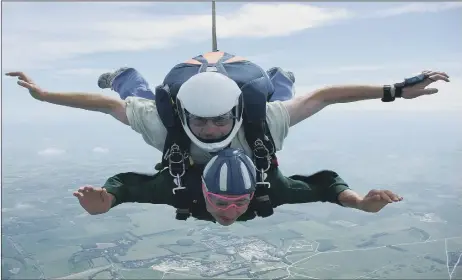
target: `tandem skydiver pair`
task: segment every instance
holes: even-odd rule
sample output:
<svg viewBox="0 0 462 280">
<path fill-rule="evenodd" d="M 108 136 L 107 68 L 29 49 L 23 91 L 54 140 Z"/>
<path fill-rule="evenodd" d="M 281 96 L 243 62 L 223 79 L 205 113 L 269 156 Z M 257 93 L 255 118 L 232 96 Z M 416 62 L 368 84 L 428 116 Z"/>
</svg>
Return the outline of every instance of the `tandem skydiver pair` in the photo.
<svg viewBox="0 0 462 280">
<path fill-rule="evenodd" d="M 320 171 L 310 175 L 283 176 L 279 170 L 276 153 L 281 150 L 290 127 L 313 115 L 329 105 L 371 99 L 380 99 L 384 102 L 390 102 L 400 97 L 409 99 L 438 92 L 426 86 L 436 81 L 449 81 L 449 77 L 443 72 L 424 71 L 419 75 L 393 85 L 377 86 L 333 86 L 317 90 L 310 94 L 294 96 L 292 92 L 295 80 L 292 73 L 276 68 L 266 71 L 246 59 L 223 52 L 217 51 L 201 55 L 173 67 L 162 83 L 152 92 L 143 77 L 134 68 L 126 68 L 102 75 L 98 81 L 101 88 L 110 88 L 119 93 L 121 99 L 94 94 L 53 93 L 42 90 L 21 72 L 11 72 L 6 75 L 19 77 L 19 85 L 28 89 L 33 98 L 55 104 L 102 112 L 111 115 L 140 134 L 147 143 L 164 153 L 156 174 L 148 175 L 131 172 L 118 174 L 108 179 L 102 188 L 84 186 L 74 193 L 82 206 L 91 214 L 101 214 L 122 203 L 133 202 L 171 205 L 177 208 L 177 219 L 184 220 L 191 216 L 198 219 L 215 221 L 223 225 L 229 225 L 237 221 L 251 220 L 257 216 L 268 217 L 273 213 L 273 209 L 280 205 L 321 201 L 334 203 L 368 212 L 377 212 L 390 203 L 403 199 L 389 190 L 372 190 L 364 196 L 354 193 L 336 172 L 329 170 Z M 218 178 L 215 182 L 205 178 Z M 253 187 L 247 188 L 249 181 Z"/>
</svg>

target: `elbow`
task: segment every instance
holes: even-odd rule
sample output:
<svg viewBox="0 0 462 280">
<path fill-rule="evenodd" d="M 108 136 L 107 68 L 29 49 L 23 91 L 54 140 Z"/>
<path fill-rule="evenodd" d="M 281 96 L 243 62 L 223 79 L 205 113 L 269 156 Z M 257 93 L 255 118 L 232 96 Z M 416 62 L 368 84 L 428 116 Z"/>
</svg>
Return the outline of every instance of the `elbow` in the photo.
<svg viewBox="0 0 462 280">
<path fill-rule="evenodd" d="M 107 102 L 107 106 L 104 106 L 101 112 L 107 114 L 113 114 L 113 112 L 120 111 L 122 106 L 121 102 L 120 100 L 112 99 L 112 98 Z"/>
<path fill-rule="evenodd" d="M 289 112 L 290 120 L 290 127 L 291 127 L 310 117 L 318 112 L 323 109 L 326 105 L 323 100 L 319 98 L 319 97 L 316 93 L 314 94 L 297 97 L 290 101 L 287 106 Z"/>
<path fill-rule="evenodd" d="M 300 119 L 305 119 L 317 113 L 326 107 L 326 106 L 330 104 L 326 102 L 322 95 L 315 93 L 305 98 L 301 101 L 301 111 L 300 109 L 301 115 L 302 115 Z"/>
<path fill-rule="evenodd" d="M 323 88 L 316 91 L 312 94 L 310 98 L 312 99 L 314 104 L 315 103 L 319 105 L 318 106 L 326 107 L 326 106 L 334 104 L 337 101 L 335 97 L 332 93 L 334 89 L 332 86 L 327 86 Z"/>
</svg>

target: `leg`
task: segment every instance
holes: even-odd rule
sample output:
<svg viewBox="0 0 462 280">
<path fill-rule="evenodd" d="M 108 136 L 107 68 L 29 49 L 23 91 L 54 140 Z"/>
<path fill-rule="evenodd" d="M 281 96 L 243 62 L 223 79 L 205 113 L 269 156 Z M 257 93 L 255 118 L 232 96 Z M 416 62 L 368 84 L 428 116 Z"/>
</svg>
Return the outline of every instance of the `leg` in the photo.
<svg viewBox="0 0 462 280">
<path fill-rule="evenodd" d="M 121 99 L 125 99 L 130 96 L 134 96 L 149 99 L 155 99 L 154 93 L 150 90 L 148 82 L 142 76 L 137 70 L 133 68 L 123 67 L 113 72 L 105 73 L 100 76 L 98 80 L 98 86 L 103 89 L 106 88 L 110 88 L 116 92 L 120 95 Z"/>
<path fill-rule="evenodd" d="M 294 89 L 295 78 L 293 73 L 289 71 L 286 71 L 278 67 L 274 67 L 266 71 L 274 87 L 274 92 L 269 101 L 270 102 L 278 100 L 281 101 L 289 100 L 293 98 L 295 94 L 295 87 Z"/>
</svg>

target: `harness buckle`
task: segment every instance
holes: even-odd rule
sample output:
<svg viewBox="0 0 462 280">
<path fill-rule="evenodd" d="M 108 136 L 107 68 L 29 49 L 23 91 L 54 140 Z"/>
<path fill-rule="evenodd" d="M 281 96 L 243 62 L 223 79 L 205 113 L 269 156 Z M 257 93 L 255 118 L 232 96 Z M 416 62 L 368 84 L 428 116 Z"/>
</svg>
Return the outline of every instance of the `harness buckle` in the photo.
<svg viewBox="0 0 462 280">
<path fill-rule="evenodd" d="M 266 186 L 268 187 L 266 188 L 270 188 L 271 187 L 271 183 L 269 182 L 265 182 L 265 176 L 266 174 L 264 170 L 262 169 L 261 168 L 260 175 L 260 181 L 255 184 L 259 186 L 261 185 Z"/>
<path fill-rule="evenodd" d="M 176 191 L 184 189 L 186 189 L 186 187 L 182 186 L 181 179 L 181 177 L 177 174 L 174 178 L 174 183 L 178 186 L 172 189 L 173 194 L 176 194 Z"/>
<path fill-rule="evenodd" d="M 259 139 L 258 138 L 255 142 L 254 154 L 255 162 L 255 163 L 257 170 L 260 174 L 260 178 L 258 182 L 257 181 L 257 186 L 261 186 L 269 188 L 272 186 L 269 182 L 265 182 L 265 177 L 266 173 L 265 172 L 269 170 L 271 166 L 271 157 L 269 151 L 263 143 L 263 141 Z"/>
<path fill-rule="evenodd" d="M 173 194 L 176 194 L 176 191 L 185 189 L 187 188 L 182 185 L 181 179 L 185 173 L 186 172 L 185 163 L 185 157 L 183 153 L 181 152 L 180 148 L 177 144 L 173 143 L 171 147 L 168 155 L 169 167 L 169 172 L 172 177 L 174 177 L 174 183 L 178 186 L 172 189 Z"/>
<path fill-rule="evenodd" d="M 269 151 L 263 143 L 263 141 L 259 139 L 258 138 L 255 142 L 255 147 L 253 151 L 254 156 L 255 160 L 255 164 L 258 170 L 260 168 L 262 173 L 268 171 L 271 166 L 271 157 Z"/>
<path fill-rule="evenodd" d="M 185 156 L 181 152 L 179 147 L 178 145 L 174 143 L 171 147 L 168 157 L 169 165 L 169 172 L 172 177 L 182 177 L 185 173 L 185 162 L 184 164 Z M 178 171 L 180 172 L 175 172 Z"/>
</svg>

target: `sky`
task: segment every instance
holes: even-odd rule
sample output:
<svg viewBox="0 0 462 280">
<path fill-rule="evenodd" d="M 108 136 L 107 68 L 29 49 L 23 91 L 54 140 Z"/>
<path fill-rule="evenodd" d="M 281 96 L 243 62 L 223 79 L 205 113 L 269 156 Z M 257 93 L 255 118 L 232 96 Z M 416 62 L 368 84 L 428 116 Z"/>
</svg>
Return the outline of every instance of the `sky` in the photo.
<svg viewBox="0 0 462 280">
<path fill-rule="evenodd" d="M 447 72 L 451 78 L 451 83 L 438 82 L 435 86 L 441 91 L 437 94 L 413 100 L 401 100 L 387 105 L 377 100 L 331 106 L 329 110 L 453 111 L 462 113 L 462 3 L 453 2 L 425 3 L 347 3 L 285 2 L 223 3 L 216 4 L 218 49 L 248 58 L 266 69 L 276 66 L 295 72 L 297 94 L 304 94 L 327 85 L 350 84 L 390 84 L 427 69 Z M 97 79 L 100 74 L 124 66 L 136 67 L 154 87 L 161 82 L 168 71 L 177 63 L 211 50 L 211 2 L 148 3 L 144 2 L 2 2 L 2 122 L 8 124 L 47 121 L 63 122 L 99 120 L 97 113 L 62 107 L 36 101 L 17 85 L 15 79 L 3 76 L 6 71 L 24 71 L 39 85 L 48 91 L 101 93 L 113 96 L 118 96 L 109 90 L 102 90 L 97 87 Z"/>
<path fill-rule="evenodd" d="M 140 71 L 153 87 L 160 83 L 174 65 L 197 55 L 211 50 L 211 2 L 73 2 L 9 1 L 1 4 L 1 73 L 1 105 L 4 157 L 8 169 L 35 166 L 46 168 L 62 167 L 56 159 L 68 155 L 73 166 L 66 166 L 77 174 L 91 163 L 104 157 L 106 164 L 119 164 L 133 169 L 160 156 L 129 128 L 102 114 L 48 104 L 31 98 L 27 91 L 18 86 L 15 79 L 4 75 L 7 71 L 23 71 L 44 89 L 56 92 L 87 92 L 118 96 L 109 90 L 101 90 L 96 86 L 99 74 L 125 66 L 134 67 Z M 267 69 L 276 66 L 295 73 L 297 95 L 306 94 L 323 86 L 349 84 L 381 85 L 398 82 L 423 70 L 446 71 L 451 77 L 451 83 L 436 82 L 439 93 L 414 100 L 398 100 L 392 103 L 386 103 L 376 100 L 330 106 L 320 113 L 332 121 L 346 111 L 362 112 L 365 118 L 360 128 L 378 118 L 366 119 L 370 112 L 391 113 L 394 121 L 411 112 L 427 112 L 438 116 L 425 123 L 429 128 L 428 137 L 444 135 L 448 141 L 443 145 L 457 145 L 460 138 L 445 135 L 449 129 L 432 129 L 438 126 L 459 128 L 454 122 L 439 122 L 439 116 L 447 112 L 462 115 L 462 2 L 416 3 L 395 1 L 379 3 L 318 2 L 217 2 L 217 22 L 218 49 L 245 57 Z M 304 131 L 297 128 L 319 129 L 323 123 L 315 118 L 294 129 L 299 138 Z M 325 137 L 333 140 L 336 128 L 328 126 L 322 128 L 331 134 L 316 133 L 314 139 L 321 147 Z M 377 149 L 378 143 L 367 143 L 362 135 L 357 144 L 351 135 L 345 145 L 351 146 L 363 144 Z M 139 146 L 145 157 L 130 163 L 133 146 Z M 350 163 L 343 165 L 349 158 L 345 156 L 335 164 L 350 168 Z M 345 132 L 356 125 L 345 118 Z M 366 128 L 386 131 L 387 127 L 370 125 Z M 457 153 L 448 152 L 448 160 L 457 160 Z M 294 144 L 291 149 L 295 155 L 301 152 Z M 304 148 L 310 153 L 317 148 L 312 146 Z M 328 151 L 326 156 L 335 157 L 335 151 Z M 415 140 L 404 139 L 412 146 Z M 429 151 L 441 149 L 438 144 Z M 151 170 L 153 166 L 146 164 L 144 168 Z M 405 138 L 413 134 L 410 128 L 407 134 Z M 286 159 L 292 155 L 286 149 Z"/>
</svg>

